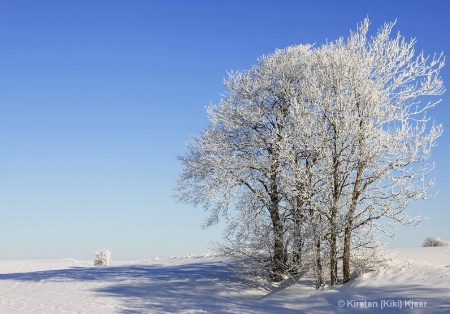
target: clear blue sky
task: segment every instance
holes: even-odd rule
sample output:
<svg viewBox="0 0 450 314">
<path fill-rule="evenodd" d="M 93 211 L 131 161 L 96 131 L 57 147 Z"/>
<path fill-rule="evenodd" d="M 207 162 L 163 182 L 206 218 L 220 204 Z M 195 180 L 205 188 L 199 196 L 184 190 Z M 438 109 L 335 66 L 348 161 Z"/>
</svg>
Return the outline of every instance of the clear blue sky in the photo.
<svg viewBox="0 0 450 314">
<path fill-rule="evenodd" d="M 208 252 L 209 242 L 220 240 L 223 225 L 204 231 L 199 226 L 208 215 L 200 208 L 175 203 L 172 197 L 179 166 L 176 156 L 184 153 L 184 147 L 189 137 L 201 131 L 208 124 L 205 107 L 212 103 L 219 103 L 226 71 L 249 69 L 260 56 L 291 45 L 306 43 L 320 44 L 345 35 L 366 17 L 370 18 L 373 32 L 385 22 L 397 19 L 396 31 L 418 40 L 416 48 L 430 54 L 444 52 L 450 55 L 450 1 L 348 1 L 127 1 L 79 1 L 6 1 L 0 0 L 0 259 L 65 258 L 92 259 L 95 252 L 104 248 L 111 250 L 114 259 L 137 259 Z M 433 154 L 436 169 L 432 174 L 436 181 L 436 199 L 414 205 L 411 213 L 431 217 L 416 228 L 399 228 L 393 247 L 420 246 L 425 237 L 437 235 L 450 241 L 450 168 L 447 157 L 450 141 L 450 98 L 447 92 L 441 104 L 429 113 L 439 123 L 443 123 L 445 132 Z M 442 72 L 446 87 L 450 86 L 450 64 Z"/>
</svg>

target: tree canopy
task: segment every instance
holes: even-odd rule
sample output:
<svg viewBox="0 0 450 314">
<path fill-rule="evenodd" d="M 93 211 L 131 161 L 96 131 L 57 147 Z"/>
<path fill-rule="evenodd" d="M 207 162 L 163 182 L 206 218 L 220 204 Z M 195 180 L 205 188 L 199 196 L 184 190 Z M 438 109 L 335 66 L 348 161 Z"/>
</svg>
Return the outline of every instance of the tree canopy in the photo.
<svg viewBox="0 0 450 314">
<path fill-rule="evenodd" d="M 225 82 L 226 93 L 219 104 L 208 107 L 210 123 L 207 129 L 191 140 L 185 156 L 179 157 L 182 167 L 177 186 L 177 197 L 181 201 L 204 206 L 210 213 L 206 226 L 216 223 L 221 214 L 229 218 L 224 252 L 256 260 L 260 268 L 267 270 L 273 280 L 280 281 L 285 276 L 307 268 L 315 268 L 318 286 L 325 284 L 324 269 L 329 269 L 331 286 L 339 281 L 337 260 L 343 260 L 342 280 L 349 281 L 353 249 L 373 245 L 372 231 L 389 223 L 411 224 L 419 219 L 405 215 L 405 209 L 416 200 L 430 198 L 429 189 L 434 185 L 425 178 L 433 166 L 428 161 L 437 139 L 442 133 L 442 126 L 430 122 L 425 112 L 440 101 L 430 98 L 444 93 L 444 85 L 438 73 L 445 63 L 443 55 L 428 57 L 414 52 L 415 39 L 408 41 L 400 35 L 390 36 L 395 23 L 385 23 L 372 38 L 368 36 L 369 22 L 366 18 L 350 36 L 320 46 L 300 45 L 277 50 L 271 55 L 261 57 L 250 70 L 230 73 Z"/>
</svg>

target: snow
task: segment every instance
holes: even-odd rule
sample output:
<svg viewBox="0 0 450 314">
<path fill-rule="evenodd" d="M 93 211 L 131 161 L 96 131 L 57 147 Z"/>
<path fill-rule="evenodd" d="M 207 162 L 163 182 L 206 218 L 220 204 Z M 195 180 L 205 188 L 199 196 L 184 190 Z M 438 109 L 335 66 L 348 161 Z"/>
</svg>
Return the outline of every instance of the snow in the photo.
<svg viewBox="0 0 450 314">
<path fill-rule="evenodd" d="M 41 261 L 0 261 L 0 313 L 228 313 L 438 313 L 450 313 L 450 247 L 430 247 L 389 251 L 389 262 L 380 269 L 366 274 L 334 289 L 315 290 L 312 280 L 306 275 L 287 280 L 270 291 L 260 289 L 238 278 L 228 267 L 233 260 L 215 256 L 196 256 L 164 258 L 143 261 L 125 262 L 112 261 L 110 267 L 94 267 L 92 262 L 69 259 Z"/>
</svg>

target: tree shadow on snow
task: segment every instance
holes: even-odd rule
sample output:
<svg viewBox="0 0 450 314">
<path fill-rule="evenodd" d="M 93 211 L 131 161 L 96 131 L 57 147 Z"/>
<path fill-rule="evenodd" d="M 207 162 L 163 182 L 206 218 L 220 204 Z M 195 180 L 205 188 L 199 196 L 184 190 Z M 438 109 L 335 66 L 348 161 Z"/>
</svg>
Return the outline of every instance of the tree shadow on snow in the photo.
<svg viewBox="0 0 450 314">
<path fill-rule="evenodd" d="M 298 295 L 296 290 L 282 291 L 293 285 L 304 287 L 311 287 L 311 280 L 299 276 L 283 283 L 279 287 L 265 296 L 233 273 L 226 262 L 199 262 L 172 266 L 162 265 L 136 265 L 101 267 L 75 267 L 64 269 L 20 273 L 0 274 L 0 280 L 23 281 L 37 282 L 42 281 L 72 281 L 101 282 L 103 287 L 93 290 L 100 296 L 119 299 L 123 302 L 121 313 L 262 313 L 328 313 L 332 311 L 336 313 L 450 313 L 449 290 L 418 285 L 400 285 L 380 287 L 368 286 L 358 286 L 358 281 L 352 281 L 334 290 L 322 292 L 314 291 L 305 298 Z M 424 307 L 409 308 L 413 305 L 410 301 L 428 301 Z M 378 307 L 362 307 L 364 300 Z M 339 301 L 343 301 L 345 306 L 339 307 Z"/>
<path fill-rule="evenodd" d="M 105 287 L 95 289 L 99 296 L 118 298 L 123 302 L 122 313 L 230 313 L 299 313 L 281 302 L 265 302 L 261 300 L 261 293 L 256 290 L 233 273 L 225 262 L 201 262 L 173 266 L 155 265 L 139 265 L 100 267 L 76 267 L 65 269 L 22 273 L 0 274 L 0 280 L 32 281 L 30 282 L 47 281 L 95 281 L 106 283 Z"/>
</svg>

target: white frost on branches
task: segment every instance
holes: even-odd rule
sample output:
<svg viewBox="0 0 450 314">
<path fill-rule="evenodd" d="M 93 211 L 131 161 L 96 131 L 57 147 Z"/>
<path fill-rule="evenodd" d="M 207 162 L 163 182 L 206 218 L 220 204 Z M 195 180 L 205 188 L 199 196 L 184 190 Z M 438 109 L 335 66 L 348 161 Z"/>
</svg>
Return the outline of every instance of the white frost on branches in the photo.
<svg viewBox="0 0 450 314">
<path fill-rule="evenodd" d="M 211 213 L 204 226 L 215 224 L 222 214 L 229 222 L 225 236 L 228 244 L 223 247 L 224 252 L 257 260 L 268 269 L 273 280 L 281 280 L 285 274 L 293 274 L 306 267 L 316 268 L 318 285 L 322 285 L 324 268 L 330 268 L 330 284 L 338 282 L 337 260 L 343 258 L 342 278 L 344 282 L 350 279 L 351 249 L 367 247 L 373 244 L 372 231 L 396 224 L 416 224 L 422 218 L 406 216 L 405 209 L 415 201 L 429 199 L 433 182 L 425 180 L 434 164 L 428 162 L 437 139 L 442 133 L 442 126 L 431 122 L 426 112 L 440 101 L 430 98 L 445 92 L 439 73 L 444 64 L 444 55 L 429 57 L 414 52 L 415 39 L 407 41 L 399 34 L 392 39 L 391 32 L 395 23 L 386 23 L 374 37 L 368 37 L 369 22 L 367 18 L 350 36 L 318 47 L 307 45 L 291 46 L 259 59 L 258 64 L 247 71 L 230 73 L 225 83 L 226 93 L 219 104 L 208 107 L 210 126 L 190 142 L 186 156 L 179 157 L 182 167 L 177 187 L 178 200 L 202 206 Z"/>
<path fill-rule="evenodd" d="M 97 252 L 95 255 L 94 266 L 109 266 L 111 254 L 109 250 L 102 250 L 104 251 Z"/>
<path fill-rule="evenodd" d="M 437 237 L 430 237 L 424 240 L 423 247 L 437 247 L 446 246 L 450 246 L 450 242 L 448 241 L 443 240 Z"/>
</svg>

